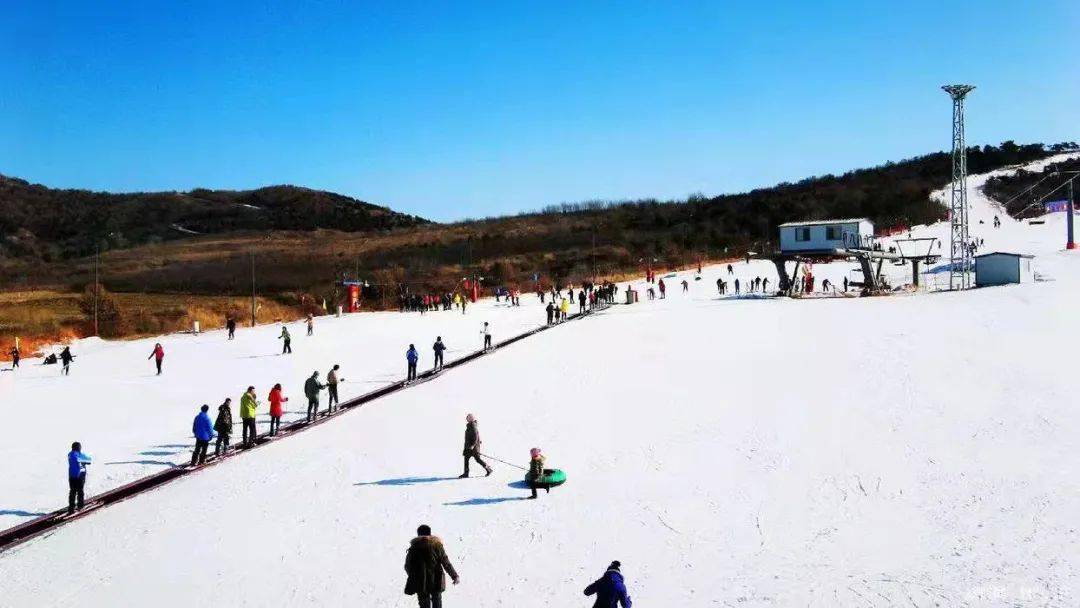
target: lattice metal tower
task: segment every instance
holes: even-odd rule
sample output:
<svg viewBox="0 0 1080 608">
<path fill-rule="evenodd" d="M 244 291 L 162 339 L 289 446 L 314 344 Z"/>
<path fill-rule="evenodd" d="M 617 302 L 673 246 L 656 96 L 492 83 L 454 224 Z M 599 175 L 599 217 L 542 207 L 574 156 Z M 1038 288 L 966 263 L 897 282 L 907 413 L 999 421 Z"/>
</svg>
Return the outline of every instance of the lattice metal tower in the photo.
<svg viewBox="0 0 1080 608">
<path fill-rule="evenodd" d="M 976 87 L 970 85 L 946 85 L 941 88 L 948 93 L 953 101 L 952 174 L 950 212 L 951 233 L 950 280 L 950 289 L 967 289 L 971 287 L 973 266 L 973 255 L 970 248 L 969 219 L 966 184 L 967 167 L 966 159 L 964 108 L 964 100 L 967 94 Z"/>
</svg>

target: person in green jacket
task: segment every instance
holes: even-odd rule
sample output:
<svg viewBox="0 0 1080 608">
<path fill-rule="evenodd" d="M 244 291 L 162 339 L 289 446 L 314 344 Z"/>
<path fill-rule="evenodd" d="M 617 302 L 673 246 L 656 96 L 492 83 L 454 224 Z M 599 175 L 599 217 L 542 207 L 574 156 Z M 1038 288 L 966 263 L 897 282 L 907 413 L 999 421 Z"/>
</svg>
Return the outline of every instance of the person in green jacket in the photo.
<svg viewBox="0 0 1080 608">
<path fill-rule="evenodd" d="M 255 421 L 258 404 L 253 386 L 249 386 L 246 392 L 242 395 L 240 403 L 240 415 L 242 422 L 242 438 L 243 444 L 246 448 L 254 444 L 257 434 Z"/>
<path fill-rule="evenodd" d="M 308 400 L 307 421 L 311 422 L 318 416 L 319 402 L 319 392 L 328 386 L 319 381 L 319 371 L 314 371 L 312 375 L 306 381 L 304 387 L 305 394 Z"/>
</svg>

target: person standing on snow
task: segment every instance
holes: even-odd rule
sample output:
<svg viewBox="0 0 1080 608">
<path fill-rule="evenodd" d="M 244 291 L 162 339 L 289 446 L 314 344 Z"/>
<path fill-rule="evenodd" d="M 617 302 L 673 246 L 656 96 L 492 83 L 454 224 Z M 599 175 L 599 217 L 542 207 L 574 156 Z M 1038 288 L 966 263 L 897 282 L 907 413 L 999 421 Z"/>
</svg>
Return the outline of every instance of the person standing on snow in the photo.
<svg viewBox="0 0 1080 608">
<path fill-rule="evenodd" d="M 553 324 L 554 319 L 555 307 L 553 301 L 548 303 L 546 307 L 547 319 L 547 324 L 549 325 Z"/>
<path fill-rule="evenodd" d="M 243 446 L 248 447 L 254 444 L 257 435 L 255 422 L 258 403 L 256 398 L 254 386 L 249 386 L 246 392 L 242 395 L 240 405 L 240 414 L 242 422 L 242 438 Z"/>
<path fill-rule="evenodd" d="M 270 420 L 269 435 L 275 437 L 280 427 L 280 420 L 283 414 L 283 403 L 288 401 L 288 398 L 283 396 L 281 383 L 277 383 L 273 387 L 268 396 L 269 407 L 270 411 Z"/>
<path fill-rule="evenodd" d="M 281 354 L 292 354 L 291 343 L 291 336 L 285 326 L 282 326 L 282 331 L 278 338 L 283 340 L 283 349 Z"/>
<path fill-rule="evenodd" d="M 165 354 L 162 346 L 160 343 L 156 343 L 154 348 L 148 359 L 153 358 L 156 364 L 157 375 L 161 375 L 162 371 L 162 365 Z"/>
<path fill-rule="evenodd" d="M 549 488 L 541 485 L 536 481 L 544 476 L 544 470 L 545 457 L 541 454 L 541 449 L 533 447 L 530 451 L 530 461 L 526 476 L 526 480 L 532 492 L 529 498 L 534 499 L 538 498 L 537 489 L 543 487 L 547 492 L 551 492 Z"/>
<path fill-rule="evenodd" d="M 474 459 L 486 470 L 486 476 L 491 476 L 493 469 L 482 460 L 480 453 L 481 442 L 478 427 L 478 422 L 472 414 L 468 414 L 466 418 L 467 423 L 465 431 L 464 448 L 463 452 L 464 460 L 464 472 L 458 478 L 469 478 L 469 471 L 470 459 Z"/>
<path fill-rule="evenodd" d="M 485 321 L 481 330 L 481 334 L 483 338 L 483 350 L 486 351 L 492 349 L 492 337 L 490 331 L 490 327 L 489 323 Z"/>
<path fill-rule="evenodd" d="M 586 312 L 586 301 L 587 297 L 585 291 L 581 290 L 583 291 L 579 291 L 578 299 L 579 303 L 579 312 L 582 313 Z"/>
<path fill-rule="evenodd" d="M 230 315 L 226 317 L 227 340 L 232 340 L 235 338 L 236 322 L 235 318 Z"/>
<path fill-rule="evenodd" d="M 76 509 L 82 510 L 84 504 L 84 489 L 86 477 L 86 466 L 91 463 L 91 458 L 81 452 L 81 442 L 74 442 L 68 455 L 68 474 L 69 484 L 68 515 L 73 514 Z"/>
<path fill-rule="evenodd" d="M 205 463 L 209 442 L 214 437 L 213 425 L 208 414 L 209 406 L 204 403 L 201 407 L 193 422 L 192 432 L 196 440 L 191 461 L 191 466 Z"/>
<path fill-rule="evenodd" d="M 441 596 L 446 587 L 444 571 L 450 575 L 454 585 L 459 584 L 460 578 L 447 556 L 442 541 L 431 533 L 431 528 L 427 525 L 420 525 L 417 530 L 417 536 L 410 543 L 404 566 L 407 576 L 404 593 L 408 595 L 417 595 L 419 608 L 442 608 Z"/>
<path fill-rule="evenodd" d="M 685 279 L 681 281 L 682 288 L 682 292 L 684 293 L 688 292 L 689 286 L 688 288 L 688 283 Z"/>
<path fill-rule="evenodd" d="M 666 285 L 662 278 L 658 282 L 658 287 L 660 295 L 660 299 L 666 299 Z"/>
<path fill-rule="evenodd" d="M 217 441 L 215 447 L 215 456 L 227 453 L 233 424 L 231 412 L 231 398 L 226 398 L 224 402 L 219 407 L 218 414 L 214 424 L 214 429 L 217 434 Z"/>
<path fill-rule="evenodd" d="M 315 370 L 312 375 L 305 381 L 304 388 L 305 395 L 308 399 L 307 420 L 309 422 L 313 421 L 318 415 L 319 403 L 319 392 L 327 387 L 327 385 L 320 383 L 318 379 L 319 373 Z"/>
<path fill-rule="evenodd" d="M 620 570 L 622 564 L 617 560 L 611 563 L 603 575 L 585 588 L 584 593 L 587 596 L 597 595 L 593 608 L 617 608 L 620 604 L 624 608 L 631 608 L 632 603 L 626 589 L 623 577 Z"/>
<path fill-rule="evenodd" d="M 328 373 L 327 379 L 328 401 L 328 411 L 331 412 L 335 410 L 335 405 L 340 405 L 340 401 L 338 391 L 338 382 L 342 382 L 346 379 L 338 377 L 338 371 L 341 365 L 335 364 Z"/>
<path fill-rule="evenodd" d="M 306 318 L 307 336 L 313 336 L 314 327 L 313 322 L 313 315 L 309 313 Z"/>
<path fill-rule="evenodd" d="M 560 306 L 561 318 L 562 322 L 567 320 L 570 309 L 570 300 L 563 298 Z"/>
<path fill-rule="evenodd" d="M 11 349 L 10 354 L 12 357 L 12 370 L 19 367 L 21 354 L 18 346 L 13 346 Z"/>
<path fill-rule="evenodd" d="M 441 336 L 436 336 L 438 337 L 433 345 L 434 357 L 434 364 L 432 369 L 435 371 L 442 369 L 444 357 L 444 353 L 447 349 L 446 345 L 442 342 Z"/>
<path fill-rule="evenodd" d="M 407 364 L 407 382 L 415 380 L 417 376 L 417 366 L 419 355 L 414 345 L 410 344 L 406 354 Z"/>
<path fill-rule="evenodd" d="M 728 264 L 727 267 L 727 272 L 729 276 L 732 275 L 733 275 L 733 268 L 731 264 Z"/>
<path fill-rule="evenodd" d="M 734 281 L 735 294 L 740 294 L 740 281 L 737 277 Z"/>
<path fill-rule="evenodd" d="M 65 346 L 60 355 L 60 359 L 62 363 L 62 375 L 69 375 L 71 363 L 75 357 L 71 352 L 69 346 Z"/>
</svg>

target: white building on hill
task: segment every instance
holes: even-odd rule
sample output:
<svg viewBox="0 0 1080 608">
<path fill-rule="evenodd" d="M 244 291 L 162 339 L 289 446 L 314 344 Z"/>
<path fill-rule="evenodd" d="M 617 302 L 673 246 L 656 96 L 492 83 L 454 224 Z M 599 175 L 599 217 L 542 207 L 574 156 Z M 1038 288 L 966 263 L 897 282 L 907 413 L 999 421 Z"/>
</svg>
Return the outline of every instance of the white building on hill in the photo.
<svg viewBox="0 0 1080 608">
<path fill-rule="evenodd" d="M 783 254 L 835 253 L 843 249 L 870 249 L 874 235 L 873 224 L 866 218 L 808 221 L 786 223 L 779 226 L 780 238 L 780 249 Z"/>
</svg>

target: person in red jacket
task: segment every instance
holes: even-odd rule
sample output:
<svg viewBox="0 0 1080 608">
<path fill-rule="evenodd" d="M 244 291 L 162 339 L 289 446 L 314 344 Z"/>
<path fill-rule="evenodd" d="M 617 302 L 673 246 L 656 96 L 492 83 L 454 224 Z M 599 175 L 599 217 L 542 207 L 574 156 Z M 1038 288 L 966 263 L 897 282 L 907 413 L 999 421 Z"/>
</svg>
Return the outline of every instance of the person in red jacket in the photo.
<svg viewBox="0 0 1080 608">
<path fill-rule="evenodd" d="M 152 352 L 148 359 L 153 358 L 156 364 L 157 375 L 162 374 L 162 365 L 165 354 L 162 346 L 160 343 L 156 343 Z"/>
<path fill-rule="evenodd" d="M 280 419 L 283 414 L 283 409 L 282 404 L 288 401 L 288 397 L 283 397 L 282 392 L 282 385 L 279 383 L 274 385 L 268 397 L 270 408 L 270 435 L 273 436 L 275 435 L 280 426 Z"/>
<path fill-rule="evenodd" d="M 658 282 L 658 286 L 660 295 L 660 299 L 665 299 L 666 295 L 666 286 L 662 278 Z"/>
</svg>

